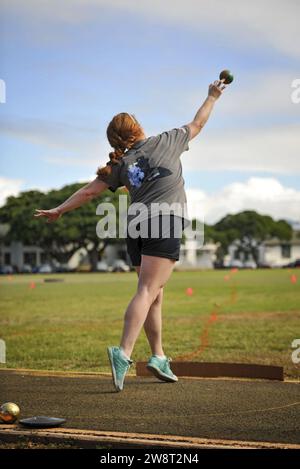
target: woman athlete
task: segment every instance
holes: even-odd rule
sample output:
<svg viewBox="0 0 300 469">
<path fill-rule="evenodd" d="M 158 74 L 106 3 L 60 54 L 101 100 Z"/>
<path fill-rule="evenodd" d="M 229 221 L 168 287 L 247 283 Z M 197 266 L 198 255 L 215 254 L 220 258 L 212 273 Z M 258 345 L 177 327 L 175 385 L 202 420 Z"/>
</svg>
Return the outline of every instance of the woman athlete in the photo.
<svg viewBox="0 0 300 469">
<path fill-rule="evenodd" d="M 122 391 L 125 376 L 132 363 L 131 356 L 136 341 L 143 326 L 153 355 L 148 361 L 147 368 L 162 381 L 173 382 L 179 381 L 170 369 L 170 359 L 165 355 L 162 344 L 162 313 L 163 289 L 173 270 L 175 263 L 179 258 L 181 236 L 174 234 L 175 222 L 185 218 L 178 213 L 169 214 L 170 225 L 166 232 L 162 226 L 162 213 L 151 212 L 150 207 L 163 203 L 166 208 L 174 203 L 181 208 L 186 202 L 180 157 L 181 153 L 189 149 L 188 142 L 199 134 L 209 117 L 216 101 L 221 95 L 226 86 L 223 80 L 218 80 L 209 85 L 208 96 L 190 123 L 152 137 L 146 137 L 143 129 L 134 116 L 127 113 L 117 114 L 108 125 L 107 138 L 114 151 L 109 154 L 110 160 L 105 167 L 97 169 L 97 178 L 76 192 L 62 204 L 50 210 L 36 209 L 35 217 L 46 217 L 48 222 L 53 222 L 65 213 L 83 205 L 107 189 L 114 191 L 119 187 L 126 186 L 132 200 L 128 212 L 129 228 L 131 220 L 138 220 L 129 213 L 133 204 L 144 204 L 136 226 L 138 235 L 132 234 L 128 228 L 126 241 L 129 255 L 138 275 L 137 289 L 125 312 L 123 331 L 119 346 L 108 347 L 108 354 L 111 366 L 113 382 L 117 391 Z M 158 234 L 152 237 L 149 228 L 155 220 L 159 222 Z M 147 227 L 145 232 L 145 222 Z"/>
</svg>

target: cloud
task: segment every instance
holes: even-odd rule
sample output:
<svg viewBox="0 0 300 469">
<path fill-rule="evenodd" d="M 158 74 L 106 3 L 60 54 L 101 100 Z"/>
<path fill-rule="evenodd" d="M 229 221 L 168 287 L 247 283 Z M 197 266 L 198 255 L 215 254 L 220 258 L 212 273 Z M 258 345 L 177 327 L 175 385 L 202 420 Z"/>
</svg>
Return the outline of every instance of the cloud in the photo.
<svg viewBox="0 0 300 469">
<path fill-rule="evenodd" d="M 37 26 L 46 20 L 58 23 L 82 24 L 102 18 L 106 11 L 127 12 L 144 17 L 147 22 L 152 21 L 189 28 L 200 34 L 215 31 L 216 41 L 229 42 L 231 47 L 242 48 L 246 45 L 250 47 L 260 48 L 267 47 L 278 51 L 287 56 L 300 58 L 300 49 L 298 45 L 298 25 L 300 14 L 300 3 L 296 0 L 263 0 L 254 0 L 245 4 L 239 0 L 228 0 L 224 2 L 217 0 L 210 0 L 198 2 L 194 0 L 153 0 L 149 2 L 137 0 L 116 0 L 112 2 L 108 0 L 71 0 L 53 0 L 49 2 L 40 2 L 40 0 L 2 0 L 2 8 L 15 8 L 23 17 L 27 15 Z"/>
<path fill-rule="evenodd" d="M 215 223 L 227 214 L 234 214 L 246 210 L 254 210 L 261 214 L 267 214 L 271 216 L 275 219 L 290 219 L 300 222 L 300 191 L 288 187 L 284 187 L 279 181 L 274 178 L 263 178 L 251 177 L 244 183 L 236 182 L 223 187 L 218 191 L 211 195 L 197 189 L 187 189 L 187 194 L 189 217 L 199 217 L 199 212 L 204 218 L 204 222 L 210 224 Z"/>
<path fill-rule="evenodd" d="M 168 23 L 174 23 L 192 28 L 196 31 L 207 32 L 214 30 L 217 34 L 217 38 L 230 41 L 232 47 L 242 47 L 246 44 L 251 47 L 271 47 L 286 55 L 299 58 L 300 52 L 298 45 L 298 19 L 300 15 L 300 4 L 295 0 L 288 0 L 283 3 L 281 0 L 254 0 L 245 4 L 239 0 L 227 0 L 226 3 L 219 0 L 213 0 L 198 2 L 194 0 L 171 0 L 167 1 L 155 0 L 151 2 L 141 2 L 137 0 L 115 0 L 112 4 L 117 7 L 129 10 L 133 12 L 142 14 L 149 20 L 155 12 L 155 18 Z M 95 3 L 107 4 L 109 2 L 102 0 L 94 0 Z M 85 0 L 78 0 L 82 3 Z"/>
<path fill-rule="evenodd" d="M 77 150 L 78 141 L 85 139 L 87 144 L 91 140 L 91 146 L 94 146 L 97 140 L 98 129 L 89 127 L 78 126 L 70 123 L 49 121 L 41 119 L 29 118 L 21 118 L 18 116 L 13 117 L 11 116 L 8 118 L 2 118 L 1 121 L 0 134 L 6 135 L 11 137 L 20 139 L 36 145 L 44 145 L 51 148 L 55 148 L 73 150 Z"/>
<path fill-rule="evenodd" d="M 43 159 L 48 162 L 60 166 L 85 166 L 91 168 L 98 166 L 101 159 L 104 163 L 109 151 L 109 144 L 101 138 L 101 134 L 99 130 L 95 128 L 78 126 L 62 122 L 53 122 L 40 119 L 22 118 L 17 117 L 13 118 L 1 119 L 0 134 L 38 146 L 43 149 Z"/>
<path fill-rule="evenodd" d="M 0 177 L 0 206 L 3 206 L 6 202 L 7 197 L 12 195 L 16 196 L 20 192 L 23 181 L 18 179 L 12 179 L 8 178 Z"/>
<path fill-rule="evenodd" d="M 204 170 L 249 171 L 266 171 L 275 173 L 288 174 L 300 173 L 300 160 L 299 156 L 300 140 L 300 125 L 291 125 L 289 126 L 273 126 L 268 128 L 256 129 L 237 129 L 234 131 L 224 131 L 206 132 L 206 130 L 189 143 L 190 150 L 182 155 L 182 162 L 185 170 L 199 171 Z"/>
</svg>

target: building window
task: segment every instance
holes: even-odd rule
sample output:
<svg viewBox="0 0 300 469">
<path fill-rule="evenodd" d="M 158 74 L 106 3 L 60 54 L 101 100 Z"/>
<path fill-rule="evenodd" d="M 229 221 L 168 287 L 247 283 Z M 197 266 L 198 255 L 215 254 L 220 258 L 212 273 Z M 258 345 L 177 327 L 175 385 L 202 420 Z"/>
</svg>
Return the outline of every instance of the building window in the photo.
<svg viewBox="0 0 300 469">
<path fill-rule="evenodd" d="M 43 264 L 48 262 L 48 257 L 47 253 L 43 252 L 41 254 L 41 263 Z"/>
<path fill-rule="evenodd" d="M 283 258 L 290 258 L 291 256 L 291 248 L 290 244 L 282 244 L 281 247 L 281 254 Z"/>
<path fill-rule="evenodd" d="M 237 248 L 234 252 L 234 257 L 233 255 L 234 260 L 240 260 L 240 253 L 238 249 Z"/>
<path fill-rule="evenodd" d="M 117 253 L 118 258 L 117 256 L 117 258 L 122 260 L 126 262 L 126 250 L 118 250 Z"/>
<path fill-rule="evenodd" d="M 11 263 L 11 254 L 9 253 L 5 253 L 4 256 L 4 264 L 6 265 L 10 265 Z"/>
<path fill-rule="evenodd" d="M 36 261 L 37 259 L 36 252 L 25 252 L 24 255 L 24 264 L 28 264 L 32 266 L 36 266 Z"/>
</svg>

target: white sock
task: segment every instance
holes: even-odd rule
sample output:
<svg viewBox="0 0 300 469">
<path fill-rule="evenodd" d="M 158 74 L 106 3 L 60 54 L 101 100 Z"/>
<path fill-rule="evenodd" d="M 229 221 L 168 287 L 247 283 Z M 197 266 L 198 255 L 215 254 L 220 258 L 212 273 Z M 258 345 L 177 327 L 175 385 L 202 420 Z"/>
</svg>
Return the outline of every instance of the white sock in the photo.
<svg viewBox="0 0 300 469">
<path fill-rule="evenodd" d="M 130 357 L 127 356 L 122 348 L 120 347 L 121 354 L 124 355 L 122 356 L 128 360 L 130 360 Z"/>
<path fill-rule="evenodd" d="M 155 356 L 160 359 L 164 359 L 165 357 L 165 355 L 158 355 L 156 354 Z"/>
</svg>

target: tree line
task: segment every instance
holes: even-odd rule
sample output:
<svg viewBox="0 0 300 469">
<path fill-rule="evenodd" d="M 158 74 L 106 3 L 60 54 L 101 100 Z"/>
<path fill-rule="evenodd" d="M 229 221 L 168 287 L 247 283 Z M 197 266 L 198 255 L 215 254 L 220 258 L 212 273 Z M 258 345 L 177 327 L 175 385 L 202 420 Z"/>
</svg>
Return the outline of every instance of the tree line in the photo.
<svg viewBox="0 0 300 469">
<path fill-rule="evenodd" d="M 118 216 L 118 197 L 120 193 L 129 195 L 121 189 L 114 193 L 106 191 L 85 205 L 64 215 L 51 225 L 33 217 L 36 208 L 50 209 L 60 204 L 86 183 L 74 183 L 57 190 L 52 190 L 45 193 L 37 190 L 24 191 L 17 196 L 9 196 L 5 205 L 0 208 L 0 224 L 7 224 L 9 228 L 7 233 L 1 235 L 1 243 L 8 243 L 15 241 L 20 241 L 25 245 L 32 245 L 41 247 L 49 259 L 54 259 L 62 264 L 67 262 L 79 248 L 85 248 L 88 254 L 90 263 L 94 271 L 107 244 L 120 243 L 121 239 L 99 239 L 96 233 L 96 225 L 99 220 L 96 210 L 97 205 L 102 202 L 110 202 L 114 205 Z M 217 260 L 221 265 L 229 246 L 233 241 L 237 241 L 237 249 L 247 255 L 251 253 L 254 259 L 258 262 L 258 248 L 265 240 L 276 237 L 283 241 L 290 241 L 292 234 L 292 227 L 284 220 L 275 221 L 269 215 L 261 215 L 254 211 L 248 210 L 237 214 L 229 214 L 213 225 L 204 224 L 205 242 L 210 241 L 218 243 Z"/>
</svg>

